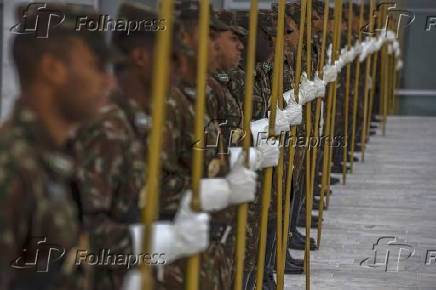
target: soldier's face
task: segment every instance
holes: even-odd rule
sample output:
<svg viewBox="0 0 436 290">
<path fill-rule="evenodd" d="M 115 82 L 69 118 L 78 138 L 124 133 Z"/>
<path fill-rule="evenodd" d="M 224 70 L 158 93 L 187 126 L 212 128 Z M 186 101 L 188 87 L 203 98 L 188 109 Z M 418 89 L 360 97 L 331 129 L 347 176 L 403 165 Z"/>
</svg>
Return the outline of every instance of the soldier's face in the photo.
<svg viewBox="0 0 436 290">
<path fill-rule="evenodd" d="M 62 81 L 58 86 L 56 95 L 56 100 L 57 106 L 60 113 L 71 122 L 81 122 L 94 116 L 100 105 L 104 102 L 112 87 L 113 83 L 112 78 L 104 70 L 99 63 L 95 55 L 83 41 L 79 40 L 75 40 L 72 44 L 71 51 L 71 57 L 69 63 L 64 63 L 65 67 L 65 76 Z"/>
<path fill-rule="evenodd" d="M 228 30 L 229 31 L 224 31 L 219 33 L 215 39 L 216 47 L 217 47 L 218 55 L 220 62 L 220 68 L 226 70 L 234 68 L 238 66 L 241 60 L 242 51 L 244 47 L 238 36 L 232 31 Z"/>
<path fill-rule="evenodd" d="M 321 32 L 323 29 L 323 20 L 321 16 L 315 11 L 314 10 L 313 17 L 313 23 L 314 31 L 317 32 Z"/>
<path fill-rule="evenodd" d="M 286 35 L 285 39 L 289 48 L 297 48 L 299 40 L 299 32 L 298 27 L 296 23 L 292 18 L 288 17 L 287 18 L 286 17 L 287 21 L 288 30 L 293 32 L 291 32 L 286 34 Z"/>
</svg>

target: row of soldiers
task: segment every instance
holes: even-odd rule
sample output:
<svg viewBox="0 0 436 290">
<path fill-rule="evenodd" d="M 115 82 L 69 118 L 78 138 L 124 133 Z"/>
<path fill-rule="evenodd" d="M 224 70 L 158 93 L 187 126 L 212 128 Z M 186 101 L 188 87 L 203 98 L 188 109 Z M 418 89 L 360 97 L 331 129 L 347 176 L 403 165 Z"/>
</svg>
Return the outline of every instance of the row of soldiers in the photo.
<svg viewBox="0 0 436 290">
<path fill-rule="evenodd" d="M 126 257 L 142 254 L 146 230 L 141 223 L 141 216 L 149 200 L 147 169 L 153 124 L 152 114 L 158 109 L 152 101 L 154 73 L 158 70 L 153 65 L 159 51 L 154 49 L 159 33 L 154 29 L 133 31 L 113 30 L 110 46 L 106 45 L 103 31 L 76 30 L 78 16 L 98 20 L 99 12 L 77 5 L 48 4 L 51 9 L 64 12 L 65 18 L 61 24 L 51 27 L 47 38 L 38 38 L 28 33 L 16 34 L 13 39 L 12 54 L 21 89 L 13 113 L 0 129 L 0 238 L 0 289 L 139 289 L 142 277 L 138 264 L 129 269 L 126 264 L 113 262 L 115 255 Z M 295 151 L 282 150 L 284 140 L 305 136 L 310 128 L 302 124 L 303 108 L 297 100 L 279 95 L 279 108 L 272 108 L 274 57 L 279 32 L 284 34 L 283 62 L 279 87 L 282 92 L 291 92 L 301 65 L 311 79 L 333 56 L 327 45 L 333 42 L 335 7 L 326 10 L 323 1 L 312 1 L 312 50 L 298 59 L 301 37 L 302 5 L 286 3 L 284 31 L 277 31 L 279 5 L 259 11 L 256 33 L 254 82 L 251 111 L 251 134 L 244 130 L 247 49 L 250 15 L 242 11 L 210 10 L 207 50 L 207 71 L 204 118 L 196 114 L 201 28 L 199 21 L 200 5 L 198 1 L 181 1 L 174 4 L 168 85 L 168 92 L 165 102 L 166 117 L 161 125 L 161 144 L 158 156 L 161 166 L 158 188 L 157 218 L 151 230 L 150 253 L 163 254 L 151 257 L 152 269 L 153 289 L 184 290 L 189 257 L 200 253 L 199 290 L 231 290 L 235 284 L 238 205 L 249 203 L 242 289 L 276 289 L 275 272 L 278 262 L 276 254 L 282 243 L 276 238 L 283 219 L 289 219 L 289 229 L 282 234 L 287 241 L 285 252 L 285 274 L 300 274 L 304 272 L 304 261 L 291 256 L 289 249 L 305 250 L 309 241 L 310 250 L 316 250 L 319 242 L 305 236 L 297 227 L 319 227 L 323 220 L 307 208 L 306 146 L 295 146 Z M 343 136 L 343 144 L 362 139 L 363 99 L 358 99 L 356 135 L 343 130 L 345 122 L 351 129 L 353 120 L 344 116 L 345 107 L 353 108 L 353 103 L 345 89 L 345 74 L 341 74 L 337 83 L 336 135 Z M 368 20 L 369 7 L 353 4 L 343 9 L 341 47 L 345 46 L 350 26 L 354 43 L 360 32 L 359 14 Z M 151 19 L 160 24 L 158 12 L 144 5 L 122 2 L 117 17 L 131 22 Z M 264 241 L 261 227 L 262 195 L 268 177 L 261 172 L 272 168 L 272 197 L 267 215 L 268 232 Z M 193 192 L 193 157 L 200 150 L 203 156 L 200 185 L 201 212 L 192 210 Z M 311 207 L 322 210 L 325 202 L 321 185 L 323 150 L 318 150 Z M 342 172 L 344 151 L 351 162 L 354 157 L 345 146 L 334 146 L 331 172 Z M 27 6 L 19 6 L 17 16 L 30 22 L 45 16 Z M 289 201 L 283 196 L 283 204 L 290 204 L 289 216 L 278 217 L 279 188 L 290 191 Z M 203 118 L 204 138 L 198 140 L 193 129 L 197 118 Z M 106 254 L 111 262 L 90 263 L 90 258 Z M 246 138 L 250 139 L 251 149 L 244 153 L 241 146 Z M 364 94 L 364 78 L 357 78 L 360 95 Z M 273 125 L 276 138 L 268 138 L 269 125 Z M 327 27 L 326 41 L 323 46 L 324 23 Z M 259 267 L 263 278 L 257 288 Z M 316 123 L 314 106 L 311 123 Z M 264 242 L 266 253 L 259 253 Z M 277 112 L 271 123 L 271 111 Z M 360 151 L 358 143 L 352 150 Z M 332 177 L 329 183 L 339 182 Z M 285 170 L 277 170 L 281 163 Z"/>
</svg>

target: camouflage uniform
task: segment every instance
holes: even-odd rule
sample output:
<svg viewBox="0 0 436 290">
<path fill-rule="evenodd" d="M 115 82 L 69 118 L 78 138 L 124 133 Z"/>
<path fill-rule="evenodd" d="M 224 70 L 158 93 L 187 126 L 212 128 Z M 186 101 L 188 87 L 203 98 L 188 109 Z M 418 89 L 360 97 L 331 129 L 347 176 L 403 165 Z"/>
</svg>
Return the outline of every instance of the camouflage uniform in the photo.
<svg viewBox="0 0 436 290">
<path fill-rule="evenodd" d="M 73 195 L 70 187 L 73 181 L 72 176 L 74 166 L 64 149 L 56 145 L 33 111 L 19 100 L 12 116 L 3 126 L 0 130 L 0 198 L 0 245 L 3 253 L 0 259 L 0 289 L 85 289 L 87 282 L 84 278 L 84 269 L 73 264 L 76 254 L 75 247 L 79 246 L 79 236 L 81 229 L 78 217 L 78 201 Z M 64 256 L 58 261 L 54 263 L 55 251 L 51 260 L 47 262 L 49 255 L 48 246 L 66 250 Z M 23 267 L 25 262 L 31 262 L 38 253 L 38 261 L 34 268 L 25 267 L 20 269 L 12 269 L 9 263 L 14 261 L 15 265 Z M 37 246 L 36 241 L 46 238 L 46 243 Z M 45 266 L 49 266 L 48 272 L 36 272 L 43 271 Z"/>
<path fill-rule="evenodd" d="M 230 289 L 232 281 L 232 272 L 234 251 L 234 234 L 230 233 L 226 241 L 221 241 L 226 232 L 235 228 L 234 222 L 235 216 L 234 208 L 229 208 L 211 214 L 211 222 L 210 245 L 206 252 L 201 254 L 200 289 L 209 289 L 213 290 L 224 289 Z M 168 115 L 172 117 L 170 122 L 177 124 L 178 128 L 183 134 L 177 136 L 177 138 L 172 138 L 173 145 L 170 146 L 176 149 L 174 156 L 179 156 L 179 163 L 183 169 L 181 176 L 186 179 L 186 184 L 191 184 L 192 160 L 193 147 L 192 145 L 196 143 L 193 135 L 193 131 L 195 119 L 195 104 L 196 90 L 193 85 L 187 82 L 183 82 L 172 90 L 171 96 L 168 109 Z M 215 145 L 218 135 L 219 128 L 216 122 L 206 113 L 204 117 L 205 130 L 206 136 L 204 156 L 204 178 L 224 177 L 228 170 L 228 166 L 227 159 L 223 159 L 224 155 L 219 155 Z M 157 288 L 170 290 L 175 289 L 184 289 L 184 278 L 187 259 L 179 259 L 172 264 L 164 267 L 163 279 L 157 283 Z M 207 87 L 207 98 L 210 99 L 211 89 Z M 183 113 L 179 108 L 184 108 Z"/>
</svg>

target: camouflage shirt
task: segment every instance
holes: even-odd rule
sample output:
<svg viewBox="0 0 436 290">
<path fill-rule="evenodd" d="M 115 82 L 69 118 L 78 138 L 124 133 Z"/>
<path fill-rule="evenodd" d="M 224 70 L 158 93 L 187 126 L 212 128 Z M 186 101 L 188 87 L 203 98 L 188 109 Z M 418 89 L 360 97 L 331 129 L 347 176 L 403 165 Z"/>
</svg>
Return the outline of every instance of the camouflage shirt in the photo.
<svg viewBox="0 0 436 290">
<path fill-rule="evenodd" d="M 72 175 L 74 168 L 72 161 L 59 146 L 55 145 L 46 128 L 43 127 L 36 114 L 22 102 L 18 101 L 12 116 L 0 129 L 0 243 L 2 251 L 0 259 L 0 289 L 85 289 L 86 285 L 81 267 L 73 266 L 76 255 L 74 247 L 78 246 L 80 227 L 78 216 L 78 204 L 71 191 Z M 23 263 L 31 263 L 38 254 L 38 260 L 31 266 Z M 60 256 L 60 250 L 65 250 L 65 254 Z M 51 247 L 57 248 L 53 253 Z"/>
</svg>

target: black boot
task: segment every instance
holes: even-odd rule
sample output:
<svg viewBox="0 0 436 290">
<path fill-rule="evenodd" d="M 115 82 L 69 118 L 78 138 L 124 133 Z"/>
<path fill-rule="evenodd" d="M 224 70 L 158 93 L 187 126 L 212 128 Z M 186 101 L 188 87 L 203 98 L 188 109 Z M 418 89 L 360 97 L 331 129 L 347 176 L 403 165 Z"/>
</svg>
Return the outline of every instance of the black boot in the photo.
<svg viewBox="0 0 436 290">
<path fill-rule="evenodd" d="M 266 290 L 276 290 L 276 283 L 274 279 L 274 274 L 272 269 L 266 269 L 264 276 L 263 283 L 263 289 Z"/>
<path fill-rule="evenodd" d="M 289 244 L 289 248 L 296 250 L 305 250 L 305 240 L 300 239 L 297 237 L 293 236 L 290 240 Z M 311 244 L 310 246 L 310 250 L 317 250 L 317 246 Z"/>
<path fill-rule="evenodd" d="M 331 177 L 330 179 L 330 183 L 331 185 L 335 185 L 339 183 L 340 183 L 340 179 L 339 178 Z"/>
<path fill-rule="evenodd" d="M 305 235 L 301 234 L 297 229 L 296 231 L 294 231 L 293 235 L 297 237 L 299 239 L 305 241 L 306 238 Z M 316 247 L 316 243 L 314 239 L 311 236 L 310 241 L 311 247 L 314 246 Z"/>
</svg>

